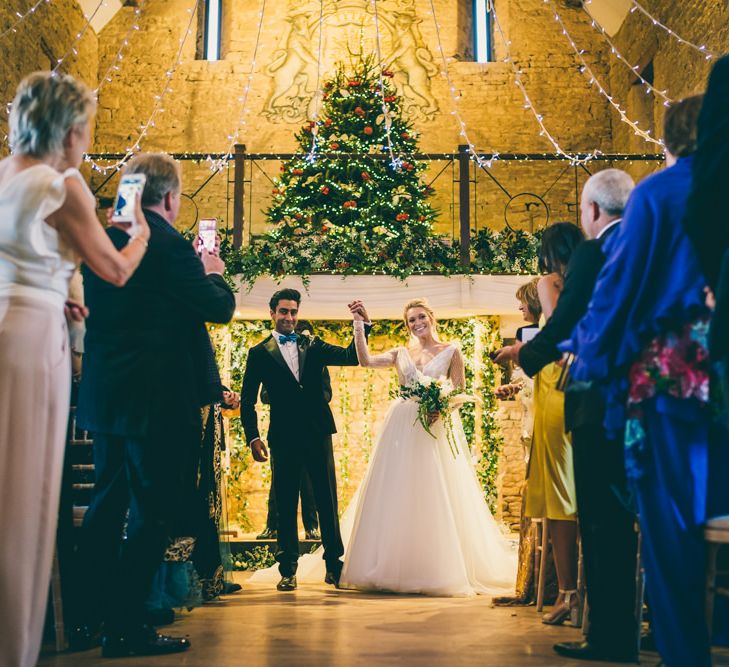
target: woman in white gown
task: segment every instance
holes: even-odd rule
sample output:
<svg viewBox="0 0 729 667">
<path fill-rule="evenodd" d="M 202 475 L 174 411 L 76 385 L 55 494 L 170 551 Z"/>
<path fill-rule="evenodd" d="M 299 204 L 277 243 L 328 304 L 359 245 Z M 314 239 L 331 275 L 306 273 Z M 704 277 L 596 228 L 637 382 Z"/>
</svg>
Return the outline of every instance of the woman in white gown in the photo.
<svg viewBox="0 0 729 667">
<path fill-rule="evenodd" d="M 427 433 L 418 420 L 418 404 L 398 397 L 390 407 L 364 480 L 342 519 L 342 533 L 345 544 L 345 562 L 340 581 L 340 588 L 386 591 L 444 596 L 496 595 L 512 592 L 516 571 L 516 554 L 512 545 L 503 535 L 488 508 L 470 459 L 466 438 L 457 411 L 453 413 L 452 425 L 458 452 L 454 457 L 443 423 L 437 420 L 431 427 L 434 437 Z M 456 388 L 465 386 L 464 361 L 456 344 L 443 344 L 436 339 L 434 314 L 424 300 L 415 300 L 405 306 L 405 321 L 416 342 L 410 348 L 400 347 L 379 355 L 370 355 L 357 303 L 353 304 L 355 341 L 360 364 L 365 367 L 396 368 L 401 385 L 411 384 L 422 375 L 435 378 L 449 377 Z M 301 558 L 297 576 L 300 581 L 323 581 L 324 566 L 320 553 Z M 251 580 L 269 580 L 270 573 L 261 570 Z"/>
</svg>

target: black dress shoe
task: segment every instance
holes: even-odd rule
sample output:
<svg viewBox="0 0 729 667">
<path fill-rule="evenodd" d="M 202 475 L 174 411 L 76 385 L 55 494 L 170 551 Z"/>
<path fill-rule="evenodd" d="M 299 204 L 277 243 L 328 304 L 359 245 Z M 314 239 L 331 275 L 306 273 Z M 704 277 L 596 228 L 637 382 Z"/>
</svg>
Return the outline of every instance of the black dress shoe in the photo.
<svg viewBox="0 0 729 667">
<path fill-rule="evenodd" d="M 221 594 L 226 595 L 238 592 L 243 589 L 240 584 L 232 582 L 225 582 L 223 590 Z"/>
<path fill-rule="evenodd" d="M 107 634 L 102 637 L 102 657 L 107 658 L 148 655 L 150 656 L 176 653 L 188 650 L 192 643 L 185 637 L 173 637 L 159 634 L 152 630 L 148 629 L 143 632 L 132 633 L 128 635 L 114 634 Z"/>
<path fill-rule="evenodd" d="M 341 573 L 332 572 L 327 570 L 324 582 L 327 584 L 336 586 L 337 587 L 339 586 L 340 576 Z"/>
<path fill-rule="evenodd" d="M 100 645 L 101 639 L 98 628 L 94 629 L 87 625 L 79 625 L 71 629 L 68 635 L 68 652 L 74 652 L 85 651 Z"/>
<path fill-rule="evenodd" d="M 553 646 L 554 651 L 564 657 L 586 660 L 627 663 L 639 663 L 639 658 L 636 650 L 621 651 L 613 649 L 607 650 L 600 649 L 585 641 L 580 642 L 564 642 L 558 643 Z"/>
<path fill-rule="evenodd" d="M 296 576 L 283 576 L 277 585 L 277 590 L 282 591 L 291 591 L 296 590 L 297 586 Z"/>
<path fill-rule="evenodd" d="M 273 540 L 277 539 L 277 530 L 266 527 L 256 538 L 258 540 Z"/>
<path fill-rule="evenodd" d="M 317 541 L 321 540 L 321 535 L 317 527 L 312 529 L 305 532 L 305 536 L 306 540 Z"/>
</svg>

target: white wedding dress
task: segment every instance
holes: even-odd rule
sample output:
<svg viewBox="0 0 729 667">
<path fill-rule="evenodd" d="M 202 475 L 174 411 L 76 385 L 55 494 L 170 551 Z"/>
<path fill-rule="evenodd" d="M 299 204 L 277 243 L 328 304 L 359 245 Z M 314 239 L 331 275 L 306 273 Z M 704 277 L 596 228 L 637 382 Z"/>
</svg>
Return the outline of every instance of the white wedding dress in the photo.
<svg viewBox="0 0 729 667">
<path fill-rule="evenodd" d="M 489 510 L 473 467 L 458 411 L 454 412 L 452 422 L 458 453 L 454 457 L 441 419 L 431 427 L 435 437 L 428 434 L 418 420 L 416 402 L 399 398 L 394 400 L 387 414 L 365 478 L 341 520 L 341 530 L 345 548 L 345 561 L 340 582 L 342 588 L 413 593 L 441 596 L 501 595 L 514 591 L 517 563 L 517 555 L 513 544 L 505 538 Z M 450 377 L 456 387 L 464 384 L 463 358 L 457 346 L 451 344 L 418 370 L 406 348 L 398 348 L 379 355 L 369 355 L 362 322 L 355 322 L 355 339 L 360 365 L 372 367 L 396 367 L 401 385 L 413 384 L 420 374 L 434 378 Z M 322 582 L 326 572 L 320 549 L 299 559 L 298 582 Z M 277 576 L 276 567 L 254 573 L 251 581 L 274 581 Z"/>
</svg>

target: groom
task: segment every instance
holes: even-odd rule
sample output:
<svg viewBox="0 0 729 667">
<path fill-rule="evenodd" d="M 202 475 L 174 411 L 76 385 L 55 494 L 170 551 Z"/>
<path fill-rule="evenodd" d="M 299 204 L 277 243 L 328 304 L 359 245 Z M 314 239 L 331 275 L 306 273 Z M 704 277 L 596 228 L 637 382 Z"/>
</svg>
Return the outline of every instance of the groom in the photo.
<svg viewBox="0 0 729 667">
<path fill-rule="evenodd" d="M 296 590 L 296 572 L 299 553 L 297 523 L 298 502 L 302 471 L 306 469 L 311 480 L 318 512 L 327 572 L 325 583 L 337 585 L 342 569 L 341 557 L 344 551 L 339 527 L 335 470 L 331 436 L 337 430 L 323 387 L 323 369 L 327 366 L 358 366 L 354 342 L 345 348 L 327 344 L 318 339 L 295 334 L 301 299 L 300 293 L 293 289 L 283 289 L 273 295 L 269 304 L 274 330 L 265 340 L 250 349 L 241 389 L 241 420 L 255 460 L 262 463 L 268 460 L 268 451 L 259 433 L 255 407 L 261 385 L 265 387 L 271 406 L 268 438 L 271 449 L 273 472 L 273 489 L 279 513 L 278 546 L 276 553 L 281 579 L 277 586 L 280 591 Z M 370 321 L 361 305 L 360 311 L 366 323 Z"/>
</svg>

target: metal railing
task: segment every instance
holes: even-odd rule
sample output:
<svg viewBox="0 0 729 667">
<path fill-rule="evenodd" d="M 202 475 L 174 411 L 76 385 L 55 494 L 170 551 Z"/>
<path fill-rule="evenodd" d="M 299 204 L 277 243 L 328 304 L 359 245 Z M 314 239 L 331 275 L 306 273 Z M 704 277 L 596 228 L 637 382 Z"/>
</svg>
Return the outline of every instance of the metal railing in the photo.
<svg viewBox="0 0 729 667">
<path fill-rule="evenodd" d="M 452 153 L 421 153 L 411 156 L 415 160 L 429 162 L 422 178 L 434 190 L 433 203 L 440 213 L 436 231 L 450 237 L 459 244 L 462 265 L 468 268 L 473 233 L 484 227 L 506 226 L 532 232 L 557 220 L 579 222 L 580 188 L 597 167 L 624 166 L 628 164 L 642 175 L 664 161 L 662 155 L 631 153 L 578 154 L 578 162 L 554 153 L 521 153 L 479 154 L 483 161 L 492 163 L 491 168 L 482 168 L 471 156 L 465 144 Z M 244 144 L 238 144 L 223 170 L 210 171 L 209 162 L 225 158 L 221 153 L 172 153 L 177 160 L 199 164 L 199 173 L 184 176 L 185 200 L 191 204 L 181 226 L 195 228 L 200 207 L 206 208 L 205 214 L 221 219 L 231 234 L 234 245 L 238 247 L 255 240 L 256 232 L 265 230 L 265 211 L 271 199 L 270 191 L 277 174 L 276 165 L 304 155 L 299 153 L 248 153 Z M 95 193 L 113 194 L 116 172 L 93 183 Z M 365 157 L 361 154 L 335 153 L 318 153 L 316 159 L 333 161 Z M 88 156 L 97 161 L 121 159 L 122 154 L 101 153 Z M 367 159 L 389 159 L 388 155 L 366 154 Z"/>
</svg>

